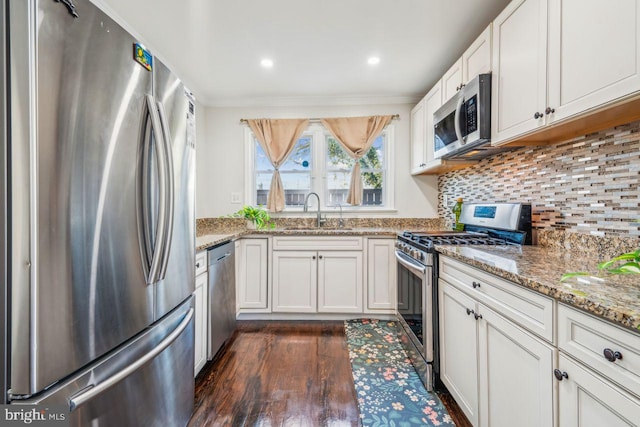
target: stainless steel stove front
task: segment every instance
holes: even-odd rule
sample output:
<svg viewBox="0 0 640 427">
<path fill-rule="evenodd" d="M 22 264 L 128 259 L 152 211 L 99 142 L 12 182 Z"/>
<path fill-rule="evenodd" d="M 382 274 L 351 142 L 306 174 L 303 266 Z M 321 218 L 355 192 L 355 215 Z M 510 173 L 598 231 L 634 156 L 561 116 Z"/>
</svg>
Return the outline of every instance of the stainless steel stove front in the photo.
<svg viewBox="0 0 640 427">
<path fill-rule="evenodd" d="M 399 329 L 401 342 L 427 390 L 433 390 L 434 331 L 433 312 L 433 283 L 432 265 L 426 265 L 419 262 L 400 250 L 396 250 L 397 268 L 397 315 L 401 328 Z"/>
</svg>

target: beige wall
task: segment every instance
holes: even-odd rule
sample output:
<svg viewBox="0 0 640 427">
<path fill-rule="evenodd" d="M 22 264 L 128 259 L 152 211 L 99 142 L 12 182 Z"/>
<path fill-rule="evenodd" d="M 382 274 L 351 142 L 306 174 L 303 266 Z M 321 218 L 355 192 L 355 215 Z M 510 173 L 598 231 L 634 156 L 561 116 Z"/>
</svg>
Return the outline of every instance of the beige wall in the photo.
<svg viewBox="0 0 640 427">
<path fill-rule="evenodd" d="M 357 106 L 261 107 L 200 108 L 201 114 L 197 115 L 198 137 L 197 145 L 196 218 L 215 217 L 238 211 L 244 202 L 244 125 L 240 124 L 240 118 L 287 118 L 357 116 L 384 114 L 400 114 L 400 119 L 394 122 L 395 132 L 395 151 L 394 155 L 395 169 L 395 213 L 381 213 L 374 216 L 423 217 L 437 217 L 437 177 L 429 176 L 412 177 L 409 172 L 410 158 L 410 112 L 412 105 L 361 105 Z M 231 192 L 241 193 L 242 204 L 231 203 Z M 368 216 L 363 213 L 356 216 Z"/>
</svg>

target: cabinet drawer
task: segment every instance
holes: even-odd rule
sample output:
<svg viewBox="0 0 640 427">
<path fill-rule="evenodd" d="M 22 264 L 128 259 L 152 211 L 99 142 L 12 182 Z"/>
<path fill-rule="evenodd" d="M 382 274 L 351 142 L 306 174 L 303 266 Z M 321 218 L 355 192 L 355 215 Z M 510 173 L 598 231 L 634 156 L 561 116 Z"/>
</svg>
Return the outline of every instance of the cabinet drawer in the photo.
<svg viewBox="0 0 640 427">
<path fill-rule="evenodd" d="M 362 250 L 363 246 L 362 238 L 358 236 L 335 236 L 309 237 L 305 236 L 287 237 L 276 237 L 273 238 L 273 250 Z"/>
<path fill-rule="evenodd" d="M 549 342 L 553 342 L 553 333 L 554 301 L 550 298 L 526 289 L 515 283 L 507 281 L 458 261 L 444 256 L 439 256 L 439 276 L 459 288 L 502 315 Z"/>
<path fill-rule="evenodd" d="M 207 271 L 207 251 L 202 251 L 198 253 L 197 252 L 195 259 L 195 275 L 197 276 Z"/>
<path fill-rule="evenodd" d="M 640 396 L 640 335 L 623 329 L 609 322 L 605 321 L 562 304 L 559 304 L 558 313 L 558 345 L 561 350 L 572 356 L 638 396 Z M 604 356 L 605 348 L 618 353 L 622 357 L 611 362 Z"/>
</svg>

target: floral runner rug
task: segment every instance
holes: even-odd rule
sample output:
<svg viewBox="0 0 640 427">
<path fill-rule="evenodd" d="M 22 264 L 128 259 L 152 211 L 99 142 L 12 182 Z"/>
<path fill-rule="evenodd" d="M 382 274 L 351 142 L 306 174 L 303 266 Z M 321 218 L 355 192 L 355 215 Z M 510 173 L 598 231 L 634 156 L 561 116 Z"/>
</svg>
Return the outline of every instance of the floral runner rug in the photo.
<svg viewBox="0 0 640 427">
<path fill-rule="evenodd" d="M 360 419 L 363 426 L 385 427 L 433 426 L 454 425 L 453 421 L 438 397 L 426 390 L 397 337 L 396 322 L 371 319 L 345 320 L 345 330 L 360 414 Z"/>
</svg>

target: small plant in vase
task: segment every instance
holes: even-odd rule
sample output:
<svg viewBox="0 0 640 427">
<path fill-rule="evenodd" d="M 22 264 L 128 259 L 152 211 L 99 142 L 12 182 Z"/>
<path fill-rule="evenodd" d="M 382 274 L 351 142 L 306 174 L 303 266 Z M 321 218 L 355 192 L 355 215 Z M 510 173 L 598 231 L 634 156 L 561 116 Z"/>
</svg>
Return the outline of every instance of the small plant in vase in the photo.
<svg viewBox="0 0 640 427">
<path fill-rule="evenodd" d="M 246 204 L 242 209 L 232 215 L 233 217 L 244 218 L 247 220 L 247 224 L 249 228 L 261 229 L 268 228 L 275 228 L 275 223 L 271 219 L 269 214 L 260 204 L 257 208 Z"/>
</svg>

